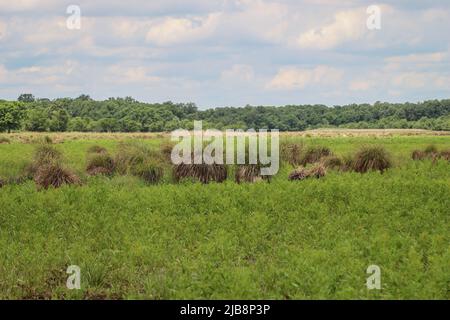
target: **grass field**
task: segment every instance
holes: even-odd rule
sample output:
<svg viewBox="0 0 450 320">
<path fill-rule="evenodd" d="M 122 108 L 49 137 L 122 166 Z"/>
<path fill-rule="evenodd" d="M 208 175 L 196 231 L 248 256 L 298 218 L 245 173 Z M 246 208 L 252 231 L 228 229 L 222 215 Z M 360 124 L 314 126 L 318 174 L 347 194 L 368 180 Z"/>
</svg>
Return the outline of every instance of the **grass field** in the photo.
<svg viewBox="0 0 450 320">
<path fill-rule="evenodd" d="M 62 134 L 52 136 L 56 148 L 63 152 L 66 163 L 84 179 L 84 185 L 38 191 L 33 181 L 0 188 L 0 298 L 143 299 L 450 299 L 450 164 L 446 161 L 411 161 L 411 151 L 433 145 L 442 150 L 450 150 L 450 136 L 416 132 L 350 132 L 285 135 L 282 140 L 329 147 L 336 155 L 346 155 L 365 145 L 382 145 L 392 154 L 394 167 L 383 174 L 373 172 L 365 174 L 331 171 L 324 178 L 293 182 L 286 180 L 292 168 L 284 164 L 279 173 L 270 183 L 236 184 L 231 179 L 222 184 L 172 183 L 167 173 L 162 184 L 150 186 L 131 176 L 99 177 L 85 177 L 86 150 L 93 145 L 104 146 L 113 153 L 121 140 L 140 139 L 157 150 L 163 139 L 164 135 L 140 135 Z M 0 144 L 0 178 L 17 176 L 32 156 L 36 134 L 14 134 L 7 136 L 11 143 Z M 81 269 L 81 290 L 67 290 L 66 285 L 66 267 L 77 264 Z M 368 290 L 366 286 L 367 268 L 371 265 L 381 266 L 382 290 Z"/>
</svg>

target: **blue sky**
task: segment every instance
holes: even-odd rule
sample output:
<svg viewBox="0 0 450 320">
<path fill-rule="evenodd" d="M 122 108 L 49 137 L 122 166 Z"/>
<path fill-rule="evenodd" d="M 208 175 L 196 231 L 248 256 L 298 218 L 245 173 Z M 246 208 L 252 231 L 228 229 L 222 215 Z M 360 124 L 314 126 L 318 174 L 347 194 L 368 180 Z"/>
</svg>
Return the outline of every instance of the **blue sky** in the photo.
<svg viewBox="0 0 450 320">
<path fill-rule="evenodd" d="M 38 97 L 75 97 L 85 92 L 98 100 L 114 96 L 130 96 L 147 102 L 195 102 L 201 108 L 226 106 L 299 104 L 320 103 L 330 105 L 379 101 L 400 102 L 450 97 L 450 1 L 404 0 L 378 2 L 347 0 L 154 0 L 95 0 L 0 0 L 0 98 L 15 100 L 20 93 L 29 92 Z M 377 5 L 381 11 L 381 30 L 369 30 L 365 24 L 369 16 L 366 11 L 370 5 Z M 67 29 L 68 5 L 78 5 L 81 10 L 81 28 L 76 30 Z"/>
</svg>

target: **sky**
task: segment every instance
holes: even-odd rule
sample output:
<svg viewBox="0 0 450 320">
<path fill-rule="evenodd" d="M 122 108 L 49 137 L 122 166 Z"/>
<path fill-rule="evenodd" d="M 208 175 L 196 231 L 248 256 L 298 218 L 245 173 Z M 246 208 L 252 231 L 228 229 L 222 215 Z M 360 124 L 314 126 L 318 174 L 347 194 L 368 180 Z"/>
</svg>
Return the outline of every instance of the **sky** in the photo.
<svg viewBox="0 0 450 320">
<path fill-rule="evenodd" d="M 450 1 L 404 0 L 378 2 L 359 0 L 96 0 L 0 0 L 0 99 L 14 100 L 22 93 L 31 93 L 40 98 L 75 97 L 85 93 L 96 99 L 131 96 L 141 101 L 152 102 L 194 102 L 202 109 L 227 106 L 308 104 L 325 104 L 330 106 L 354 103 L 373 103 L 377 101 L 400 102 L 450 98 Z M 76 11 L 68 10 L 71 5 L 77 6 L 82 14 L 77 21 Z"/>
</svg>

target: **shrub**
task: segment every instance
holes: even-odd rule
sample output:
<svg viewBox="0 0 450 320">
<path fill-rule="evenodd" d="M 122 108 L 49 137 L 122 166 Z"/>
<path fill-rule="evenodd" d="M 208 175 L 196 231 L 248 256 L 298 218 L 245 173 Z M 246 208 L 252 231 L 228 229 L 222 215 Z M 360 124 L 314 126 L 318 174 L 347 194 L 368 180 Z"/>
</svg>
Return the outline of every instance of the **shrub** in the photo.
<svg viewBox="0 0 450 320">
<path fill-rule="evenodd" d="M 173 143 L 169 142 L 166 142 L 162 144 L 161 143 L 160 150 L 162 157 L 166 162 L 171 163 L 172 160 L 171 159 L 172 151 L 175 145 Z"/>
<path fill-rule="evenodd" d="M 163 177 L 164 173 L 163 167 L 158 164 L 153 162 L 148 162 L 146 163 L 138 164 L 132 168 L 132 174 L 142 179 L 147 183 L 152 184 L 156 184 L 160 182 Z"/>
<path fill-rule="evenodd" d="M 332 155 L 332 153 L 330 149 L 326 147 L 322 147 L 321 146 L 317 147 L 310 147 L 307 149 L 300 162 L 301 165 L 306 166 L 307 164 L 311 164 L 315 163 L 319 161 L 323 158 Z"/>
<path fill-rule="evenodd" d="M 31 163 L 26 166 L 24 174 L 30 178 L 33 178 L 39 168 L 43 166 L 56 163 L 56 164 L 60 164 L 62 161 L 62 153 L 51 145 L 47 144 L 39 144 L 35 149 L 33 155 Z"/>
<path fill-rule="evenodd" d="M 35 175 L 34 180 L 37 185 L 39 189 L 47 189 L 51 187 L 58 188 L 65 184 L 81 184 L 80 179 L 73 173 L 67 169 L 62 167 L 59 163 L 51 163 L 39 167 Z"/>
<path fill-rule="evenodd" d="M 424 152 L 428 155 L 437 154 L 438 152 L 438 150 L 436 146 L 434 145 L 430 145 L 428 146 L 427 146 Z"/>
<path fill-rule="evenodd" d="M 10 139 L 9 139 L 5 137 L 0 137 L 0 144 L 8 144 L 10 143 Z"/>
<path fill-rule="evenodd" d="M 352 156 L 350 155 L 345 155 L 342 160 L 342 164 L 340 168 L 339 167 L 340 171 L 344 172 L 348 172 L 353 170 L 354 164 L 354 160 Z"/>
<path fill-rule="evenodd" d="M 423 151 L 418 150 L 414 150 L 411 156 L 414 161 L 418 161 L 423 160 L 426 158 L 427 158 L 427 154 Z"/>
<path fill-rule="evenodd" d="M 443 151 L 440 153 L 440 157 L 445 160 L 450 161 L 450 150 L 445 150 L 447 151 Z"/>
<path fill-rule="evenodd" d="M 290 174 L 288 179 L 291 181 L 299 181 L 304 180 L 310 178 L 317 178 L 317 179 L 321 178 L 325 176 L 327 172 L 325 166 L 322 164 L 318 164 L 314 166 L 309 168 L 305 168 L 303 167 L 296 170 L 295 170 Z"/>
<path fill-rule="evenodd" d="M 58 150 L 52 146 L 47 144 L 39 144 L 35 149 L 33 157 L 33 161 L 39 164 L 42 164 L 52 162 L 58 162 L 62 160 L 62 153 Z"/>
<path fill-rule="evenodd" d="M 281 154 L 282 160 L 286 162 L 295 167 L 299 165 L 300 165 L 301 159 L 301 152 L 303 148 L 303 146 L 299 144 L 283 144 L 281 147 Z"/>
<path fill-rule="evenodd" d="M 155 160 L 160 161 L 162 156 L 156 152 L 152 150 L 146 145 L 142 143 L 132 142 L 134 143 L 123 143 L 119 144 L 117 152 L 114 160 L 116 167 L 116 171 L 120 174 L 125 174 L 129 173 L 134 166 L 139 165 L 151 160 Z"/>
<path fill-rule="evenodd" d="M 178 165 L 175 165 L 172 170 L 174 181 L 178 182 L 183 179 L 190 178 L 195 179 L 199 181 L 204 184 L 206 184 L 212 181 L 220 183 L 224 182 L 227 178 L 228 173 L 226 165 L 216 164 L 209 165 L 205 164 L 182 164 Z"/>
<path fill-rule="evenodd" d="M 239 184 L 242 183 L 251 183 L 260 182 L 264 180 L 270 181 L 270 176 L 262 176 L 261 173 L 261 165 L 257 164 L 251 164 L 247 165 L 239 165 L 236 170 L 235 175 L 235 182 Z"/>
<path fill-rule="evenodd" d="M 379 171 L 383 172 L 388 169 L 392 166 L 390 156 L 387 152 L 383 147 L 378 146 L 376 147 L 364 147 L 357 152 L 353 165 L 353 169 L 357 172 L 361 173 L 365 173 L 369 171 Z"/>
<path fill-rule="evenodd" d="M 338 169 L 342 167 L 343 163 L 343 162 L 340 157 L 334 156 L 329 156 L 322 159 L 322 163 L 325 168 L 332 169 Z"/>
<path fill-rule="evenodd" d="M 112 175 L 115 169 L 115 165 L 114 161 L 110 155 L 106 153 L 93 153 L 88 156 L 86 170 L 88 174 L 93 176 L 98 175 Z"/>
<path fill-rule="evenodd" d="M 88 154 L 93 154 L 91 153 L 97 154 L 108 153 L 107 149 L 103 147 L 96 145 L 89 147 L 87 151 Z"/>
<path fill-rule="evenodd" d="M 0 177 L 0 188 L 1 188 L 6 185 L 6 182 L 2 179 Z"/>
</svg>

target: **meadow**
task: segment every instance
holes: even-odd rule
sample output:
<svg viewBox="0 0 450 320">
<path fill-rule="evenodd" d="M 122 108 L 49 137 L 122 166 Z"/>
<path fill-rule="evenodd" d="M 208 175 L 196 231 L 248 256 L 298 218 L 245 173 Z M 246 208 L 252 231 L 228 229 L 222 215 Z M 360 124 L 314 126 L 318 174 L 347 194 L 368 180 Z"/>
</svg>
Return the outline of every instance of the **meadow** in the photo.
<svg viewBox="0 0 450 320">
<path fill-rule="evenodd" d="M 329 170 L 324 178 L 299 181 L 287 181 L 293 166 L 283 163 L 279 173 L 269 182 L 236 184 L 231 177 L 223 183 L 200 184 L 189 181 L 174 183 L 167 171 L 159 184 L 150 185 L 131 175 L 86 176 L 86 153 L 90 147 L 99 145 L 114 153 L 122 141 L 138 140 L 156 150 L 168 137 L 162 134 L 49 134 L 55 148 L 64 154 L 64 161 L 83 181 L 83 185 L 66 185 L 56 189 L 40 190 L 32 180 L 19 184 L 8 184 L 0 188 L 0 299 L 37 299 L 450 299 L 450 220 L 450 162 L 445 160 L 412 161 L 411 152 L 433 145 L 440 150 L 450 150 L 450 134 L 413 131 L 321 131 L 282 135 L 282 142 L 329 147 L 336 156 L 351 155 L 363 146 L 383 146 L 392 158 L 392 167 L 383 173 L 377 171 L 364 173 Z M 44 134 L 3 134 L 4 143 L 0 144 L 0 177 L 5 179 L 17 176 L 31 159 L 38 141 Z M 366 286 L 367 269 L 371 264 L 381 267 L 382 290 L 368 290 Z M 66 268 L 77 264 L 81 269 L 81 290 L 67 290 L 66 285 Z"/>
</svg>

